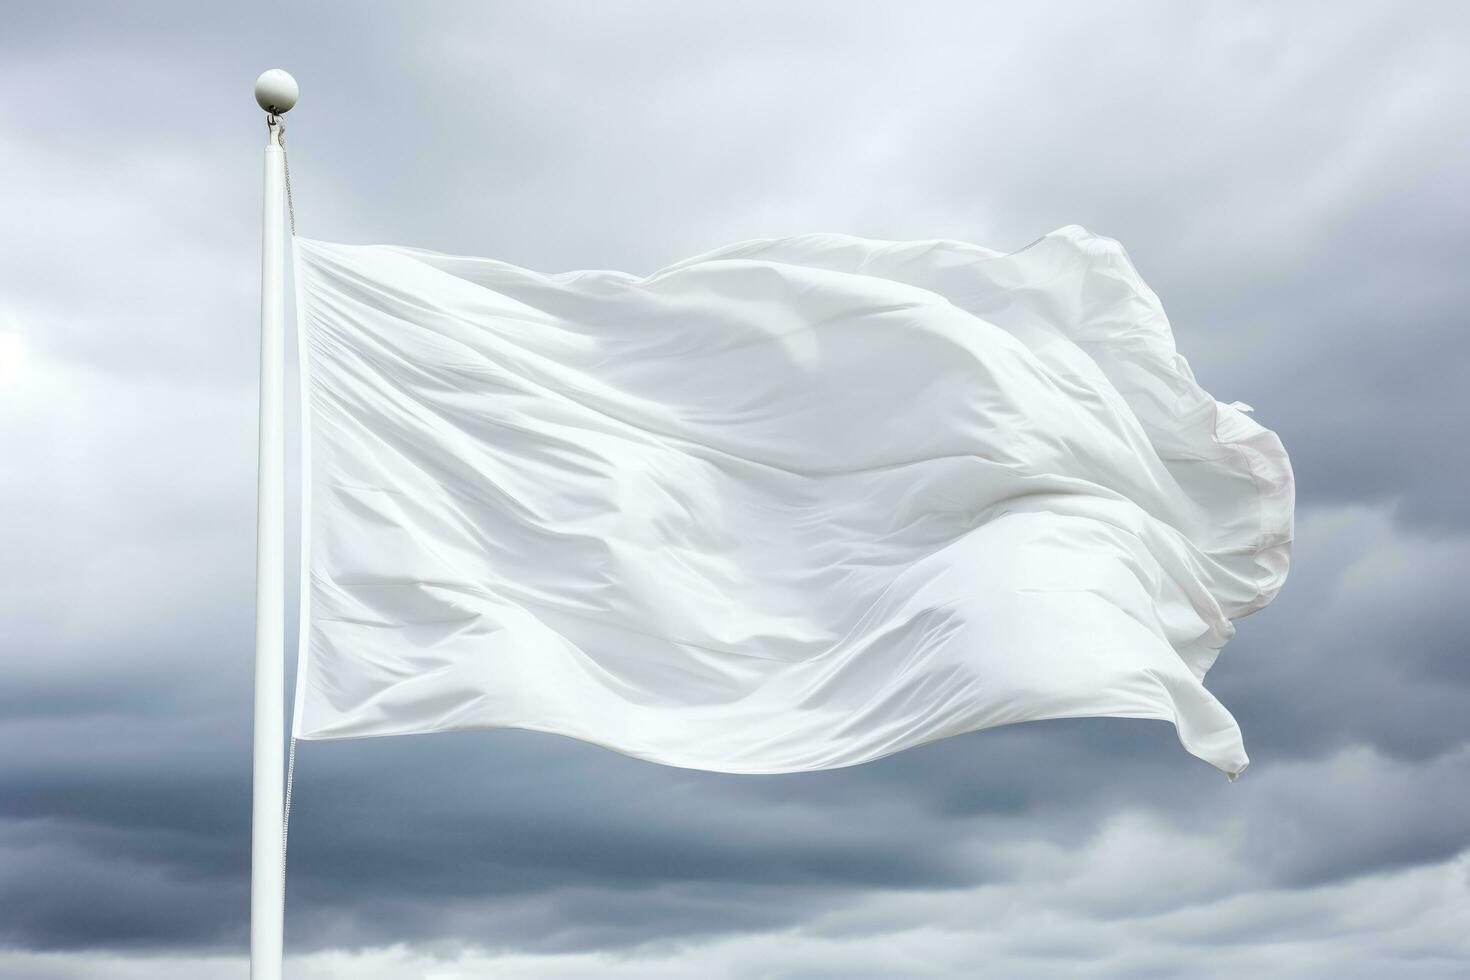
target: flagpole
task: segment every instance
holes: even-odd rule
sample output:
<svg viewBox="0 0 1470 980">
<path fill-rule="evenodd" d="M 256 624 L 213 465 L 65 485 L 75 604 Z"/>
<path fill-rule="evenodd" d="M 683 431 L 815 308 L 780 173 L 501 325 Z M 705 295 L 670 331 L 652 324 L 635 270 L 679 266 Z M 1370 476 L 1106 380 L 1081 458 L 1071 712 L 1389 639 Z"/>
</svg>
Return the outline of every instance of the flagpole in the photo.
<svg viewBox="0 0 1470 980">
<path fill-rule="evenodd" d="M 265 149 L 262 259 L 257 514 L 256 615 L 253 757 L 250 944 L 252 980 L 280 980 L 283 960 L 284 834 L 283 744 L 285 736 L 284 703 L 284 430 L 283 426 L 285 171 L 280 116 L 295 104 L 298 91 L 295 81 L 285 72 L 275 68 L 262 74 L 255 83 L 256 102 L 268 113 L 268 143 Z"/>
</svg>

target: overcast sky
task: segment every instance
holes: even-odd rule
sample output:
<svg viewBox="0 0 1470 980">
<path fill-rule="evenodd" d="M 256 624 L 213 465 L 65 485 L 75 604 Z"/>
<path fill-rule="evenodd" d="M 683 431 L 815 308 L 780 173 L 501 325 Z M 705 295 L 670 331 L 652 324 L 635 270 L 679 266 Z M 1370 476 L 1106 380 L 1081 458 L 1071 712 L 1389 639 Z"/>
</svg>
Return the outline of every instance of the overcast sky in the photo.
<svg viewBox="0 0 1470 980">
<path fill-rule="evenodd" d="M 301 234 L 485 255 L 548 271 L 602 266 L 642 273 L 730 241 L 817 230 L 896 239 L 950 237 L 1010 250 L 1070 222 L 1122 241 L 1171 314 L 1181 350 L 1217 398 L 1249 402 L 1292 452 L 1300 487 L 1292 577 L 1274 606 L 1244 622 L 1209 681 L 1242 723 L 1253 766 L 1235 785 L 1182 751 L 1165 724 L 1114 720 L 1038 723 L 960 737 L 848 771 L 738 778 L 667 769 L 553 736 L 501 732 L 304 745 L 300 754 L 289 871 L 288 975 L 300 978 L 1318 977 L 1465 977 L 1470 970 L 1470 509 L 1465 506 L 1470 240 L 1470 6 L 1456 3 L 1130 4 L 829 3 L 84 4 L 10 2 L 0 36 L 0 976 L 25 980 L 246 977 L 260 171 L 265 128 L 249 89 L 262 68 L 287 67 L 304 93 L 286 122 Z"/>
</svg>

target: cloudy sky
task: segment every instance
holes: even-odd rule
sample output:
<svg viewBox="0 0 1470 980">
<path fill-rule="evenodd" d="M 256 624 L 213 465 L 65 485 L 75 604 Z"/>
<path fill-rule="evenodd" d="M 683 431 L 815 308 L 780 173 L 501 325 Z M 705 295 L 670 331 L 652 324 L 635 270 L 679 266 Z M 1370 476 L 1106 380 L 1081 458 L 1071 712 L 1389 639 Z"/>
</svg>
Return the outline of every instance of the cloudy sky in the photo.
<svg viewBox="0 0 1470 980">
<path fill-rule="evenodd" d="M 346 242 L 391 242 L 499 258 L 550 271 L 603 266 L 643 272 L 732 240 L 820 230 L 896 239 L 950 237 L 1009 250 L 1070 222 L 1122 240 L 1171 313 L 1181 349 L 1217 398 L 1249 402 L 1292 452 L 1300 485 L 1293 576 L 1274 606 L 1244 622 L 1209 682 L 1242 723 L 1253 766 L 1235 785 L 1182 751 L 1167 725 L 1119 720 L 1040 723 L 965 736 L 850 770 L 784 777 L 733 777 L 666 769 L 556 737 L 504 732 L 304 745 L 297 775 L 287 918 L 288 975 L 301 978 L 936 977 L 1464 977 L 1470 970 L 1470 510 L 1464 505 L 1470 183 L 1470 8 L 1458 3 L 1146 4 L 806 3 L 98 4 L 7 2 L 0 44 L 0 697 L 0 976 L 27 980 L 246 976 L 260 150 L 266 133 L 249 88 L 264 67 L 289 68 L 304 90 L 287 134 L 302 234 Z"/>
</svg>

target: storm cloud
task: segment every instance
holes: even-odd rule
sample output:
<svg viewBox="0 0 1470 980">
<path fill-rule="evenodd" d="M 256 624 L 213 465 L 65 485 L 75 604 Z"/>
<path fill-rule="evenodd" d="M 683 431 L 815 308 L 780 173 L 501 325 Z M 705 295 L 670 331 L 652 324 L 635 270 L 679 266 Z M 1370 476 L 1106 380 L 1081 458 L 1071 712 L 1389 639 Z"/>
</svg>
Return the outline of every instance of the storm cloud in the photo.
<svg viewBox="0 0 1470 980">
<path fill-rule="evenodd" d="M 1165 724 L 1115 720 L 1048 722 L 962 736 L 847 771 L 743 778 L 661 768 L 556 737 L 504 732 L 302 745 L 293 810 L 286 927 L 293 977 L 645 977 L 1196 976 L 1452 978 L 1470 970 L 1470 602 L 1470 455 L 1464 449 L 1470 208 L 1469 9 L 1453 3 L 1267 5 L 619 3 L 206 5 L 10 4 L 0 42 L 0 215 L 0 657 L 0 976 L 37 979 L 246 976 L 260 151 L 266 134 L 249 85 L 266 66 L 290 69 L 304 94 L 286 122 L 298 223 L 305 236 L 487 255 L 546 271 L 600 267 L 642 272 L 736 239 L 828 230 L 890 239 L 959 238 L 1009 250 L 1071 222 L 1121 240 L 1170 313 L 1180 347 L 1208 391 L 1250 403 L 1291 451 L 1300 487 L 1292 578 L 1272 607 L 1242 622 L 1208 682 L 1241 723 L 1254 764 L 1234 785 L 1184 753 Z"/>
</svg>

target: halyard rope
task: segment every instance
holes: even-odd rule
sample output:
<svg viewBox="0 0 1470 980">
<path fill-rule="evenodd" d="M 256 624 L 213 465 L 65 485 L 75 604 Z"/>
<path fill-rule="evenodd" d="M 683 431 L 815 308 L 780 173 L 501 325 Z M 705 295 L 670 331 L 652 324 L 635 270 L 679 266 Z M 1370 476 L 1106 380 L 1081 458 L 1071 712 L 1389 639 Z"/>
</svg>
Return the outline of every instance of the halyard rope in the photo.
<svg viewBox="0 0 1470 980">
<path fill-rule="evenodd" d="M 294 204 L 289 167 L 289 159 L 286 147 L 285 129 L 283 121 L 279 115 L 267 113 L 267 127 L 276 129 L 277 139 L 282 151 L 284 177 L 289 223 L 292 236 L 296 236 L 296 223 L 294 211 Z"/>
<path fill-rule="evenodd" d="M 293 735 L 290 740 L 284 800 L 282 832 L 282 867 L 281 898 L 282 908 L 284 913 L 285 901 L 286 873 L 286 858 L 288 847 L 288 835 L 292 801 L 292 794 L 296 756 L 297 739 Z"/>
</svg>

